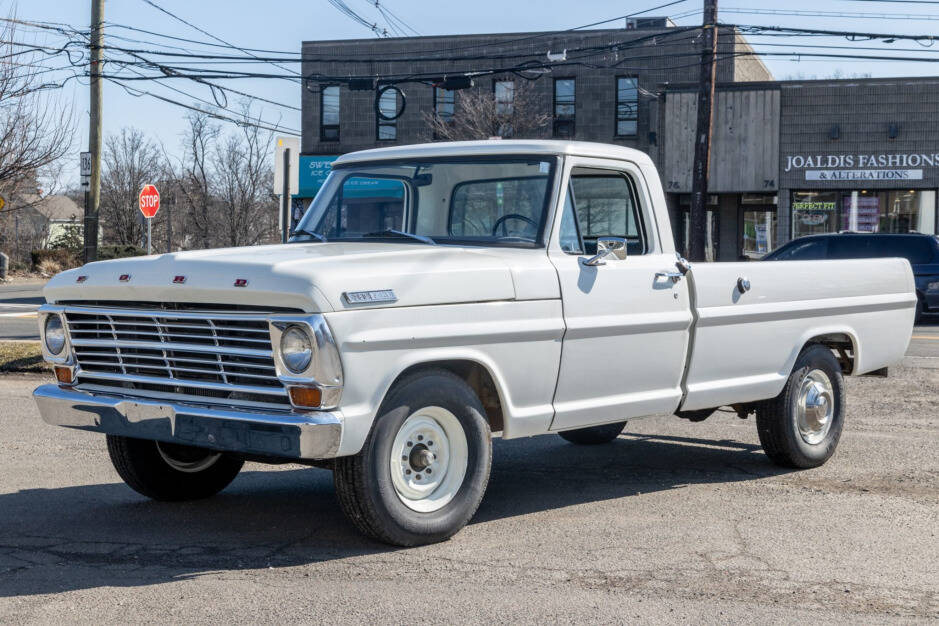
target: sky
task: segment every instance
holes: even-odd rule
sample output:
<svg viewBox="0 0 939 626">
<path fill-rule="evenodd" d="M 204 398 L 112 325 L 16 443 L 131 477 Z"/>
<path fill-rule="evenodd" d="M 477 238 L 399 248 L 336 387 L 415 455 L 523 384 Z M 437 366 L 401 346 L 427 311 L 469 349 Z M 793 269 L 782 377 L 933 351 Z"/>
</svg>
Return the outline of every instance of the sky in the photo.
<svg viewBox="0 0 939 626">
<path fill-rule="evenodd" d="M 302 40 L 375 37 L 370 30 L 339 11 L 326 0 L 152 0 L 156 4 L 220 39 L 245 47 L 299 52 Z M 618 2 L 594 0 L 474 0 L 470 2 L 411 0 L 381 0 L 381 4 L 416 31 L 425 35 L 561 30 L 648 9 L 668 0 L 626 0 Z M 884 33 L 927 34 L 939 31 L 939 3 L 855 0 L 788 0 L 784 3 L 749 0 L 720 0 L 720 20 L 724 23 L 774 25 Z M 186 110 L 147 96 L 133 97 L 116 85 L 104 82 L 104 135 L 119 132 L 122 127 L 138 127 L 173 153 L 178 151 Z M 811 59 L 788 56 L 763 59 L 777 79 L 867 75 L 878 76 L 918 76 L 939 74 L 939 66 L 931 62 Z M 149 40 L 153 38 L 112 25 L 124 25 L 202 41 L 212 39 L 140 0 L 105 0 L 106 44 L 110 33 Z M 0 0 L 0 8 L 6 16 L 14 12 L 19 19 L 62 23 L 86 29 L 90 20 L 90 0 Z M 88 91 L 86 79 L 72 80 L 60 91 L 63 104 L 72 103 L 78 124 L 73 148 L 75 168 L 66 167 L 66 177 L 77 176 L 78 153 L 87 147 Z M 292 107 L 300 107 L 300 84 L 285 80 L 241 79 L 225 85 Z M 767 45 L 785 42 L 787 51 L 800 44 L 846 45 L 845 38 L 812 37 L 808 38 L 750 37 L 757 50 L 776 53 L 784 48 Z M 680 26 L 700 24 L 702 0 L 687 0 L 645 15 L 671 15 Z M 930 49 L 908 40 L 890 44 L 858 42 L 856 46 L 873 46 L 890 54 L 939 58 L 939 43 Z M 299 111 L 262 102 L 256 110 L 266 121 L 299 130 Z M 374 0 L 346 0 L 346 4 L 368 20 L 385 26 L 384 17 L 374 8 Z M 211 91 L 184 78 L 167 84 L 212 101 Z M 194 101 L 149 81 L 138 86 L 182 102 Z M 785 11 L 832 12 L 825 15 L 748 14 L 740 10 L 775 10 L 782 5 Z M 49 43 L 62 40 L 54 36 L 29 32 L 18 33 L 16 38 Z M 257 71 L 282 72 L 280 68 L 261 64 Z M 65 180 L 66 187 L 78 181 Z M 842 50 L 819 50 L 838 53 Z"/>
</svg>

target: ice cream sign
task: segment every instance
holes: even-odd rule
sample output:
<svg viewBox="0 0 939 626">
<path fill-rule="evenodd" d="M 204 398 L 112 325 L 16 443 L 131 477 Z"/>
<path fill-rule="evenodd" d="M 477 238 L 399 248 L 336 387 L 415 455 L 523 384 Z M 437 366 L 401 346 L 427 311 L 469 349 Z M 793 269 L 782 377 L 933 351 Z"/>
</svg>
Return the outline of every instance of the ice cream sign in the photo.
<svg viewBox="0 0 939 626">
<path fill-rule="evenodd" d="M 939 166 L 939 153 L 860 154 L 824 155 L 787 155 L 784 172 L 804 171 L 805 181 L 885 181 L 921 180 L 923 176 L 923 168 Z"/>
</svg>

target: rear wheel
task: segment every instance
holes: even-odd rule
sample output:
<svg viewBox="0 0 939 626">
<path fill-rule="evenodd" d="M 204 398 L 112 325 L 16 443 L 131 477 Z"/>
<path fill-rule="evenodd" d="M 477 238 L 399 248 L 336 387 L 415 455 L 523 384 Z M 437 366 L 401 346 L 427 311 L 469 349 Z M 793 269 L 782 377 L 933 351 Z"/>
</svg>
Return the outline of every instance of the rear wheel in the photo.
<svg viewBox="0 0 939 626">
<path fill-rule="evenodd" d="M 806 347 L 798 357 L 783 391 L 775 398 L 761 403 L 756 412 L 758 434 L 765 453 L 778 465 L 796 468 L 808 468 L 820 466 L 834 454 L 842 432 L 844 421 L 844 382 L 840 365 L 828 348 L 817 344 Z"/>
<path fill-rule="evenodd" d="M 448 371 L 435 369 L 418 373 L 397 383 L 384 401 L 366 443 L 357 455 L 336 459 L 334 477 L 339 502 L 345 513 L 361 532 L 382 542 L 404 546 L 421 545 L 445 540 L 460 530 L 475 514 L 487 486 L 491 462 L 490 432 L 483 407 L 473 390 L 460 378 Z"/>
<path fill-rule="evenodd" d="M 569 442 L 580 445 L 595 445 L 607 443 L 616 439 L 628 423 L 624 421 L 615 423 L 564 431 L 558 432 L 559 436 Z"/>
<path fill-rule="evenodd" d="M 202 448 L 111 435 L 107 435 L 107 444 L 109 455 L 116 470 L 125 483 L 140 494 L 156 500 L 167 501 L 181 501 L 205 498 L 214 495 L 229 485 L 239 472 L 244 462 L 228 454 Z"/>
</svg>

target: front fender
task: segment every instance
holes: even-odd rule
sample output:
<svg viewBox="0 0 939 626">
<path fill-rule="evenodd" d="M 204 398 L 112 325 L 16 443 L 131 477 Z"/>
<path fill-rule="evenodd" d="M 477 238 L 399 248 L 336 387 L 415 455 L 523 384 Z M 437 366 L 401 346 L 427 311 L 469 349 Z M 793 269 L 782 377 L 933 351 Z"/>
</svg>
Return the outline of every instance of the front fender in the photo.
<svg viewBox="0 0 939 626">
<path fill-rule="evenodd" d="M 558 373 L 563 325 L 560 300 L 516 301 L 410 308 L 361 310 L 332 313 L 326 317 L 339 343 L 345 378 L 341 410 L 345 423 L 340 455 L 356 453 L 364 443 L 382 401 L 397 378 L 410 367 L 442 361 L 469 361 L 483 366 L 492 377 L 502 402 L 504 417 L 503 436 L 507 438 L 546 433 L 553 415 L 552 400 Z"/>
</svg>

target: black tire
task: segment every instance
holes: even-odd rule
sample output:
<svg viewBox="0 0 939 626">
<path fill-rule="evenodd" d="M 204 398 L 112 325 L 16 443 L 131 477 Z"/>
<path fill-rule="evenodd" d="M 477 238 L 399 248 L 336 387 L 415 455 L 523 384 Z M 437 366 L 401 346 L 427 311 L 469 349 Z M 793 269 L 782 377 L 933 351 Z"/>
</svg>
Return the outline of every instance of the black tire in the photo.
<svg viewBox="0 0 939 626">
<path fill-rule="evenodd" d="M 371 431 L 361 451 L 356 455 L 335 459 L 334 479 L 340 506 L 348 517 L 362 533 L 381 542 L 401 546 L 416 546 L 446 540 L 464 527 L 476 512 L 487 486 L 492 459 L 490 430 L 480 401 L 472 389 L 460 378 L 447 370 L 429 369 L 405 378 L 393 387 L 383 402 Z M 392 448 L 399 431 L 407 419 L 417 411 L 429 407 L 441 407 L 454 416 L 465 434 L 467 457 L 466 473 L 451 500 L 435 511 L 419 512 L 406 505 L 394 486 L 391 466 Z"/>
<path fill-rule="evenodd" d="M 627 421 L 615 423 L 564 431 L 557 433 L 560 437 L 571 443 L 579 445 L 596 445 L 608 443 L 616 439 L 626 426 Z"/>
<path fill-rule="evenodd" d="M 114 467 L 125 483 L 140 494 L 158 501 L 182 501 L 206 498 L 216 494 L 230 484 L 242 468 L 244 461 L 225 453 L 176 444 L 158 443 L 154 441 L 107 435 L 107 448 Z M 181 471 L 165 460 L 164 454 L 176 460 L 177 468 L 190 464 L 188 471 Z M 214 462 L 209 462 L 214 455 L 218 455 Z M 205 469 L 199 469 L 199 465 L 206 465 Z"/>
<path fill-rule="evenodd" d="M 756 411 L 756 419 L 759 437 L 763 450 L 772 461 L 781 466 L 801 469 L 817 467 L 825 463 L 834 453 L 840 439 L 844 424 L 845 409 L 844 398 L 844 381 L 840 365 L 828 347 L 815 344 L 805 347 L 798 357 L 783 391 L 775 398 L 760 403 Z M 809 441 L 803 436 L 799 426 L 799 403 L 803 384 L 811 384 L 806 377 L 817 370 L 823 372 L 830 382 L 832 411 L 829 418 L 830 426 L 818 442 Z M 818 437 L 825 431 L 819 429 Z"/>
</svg>

